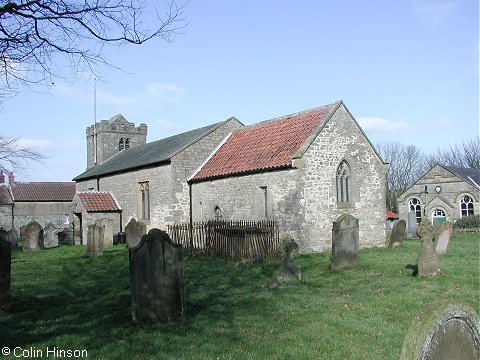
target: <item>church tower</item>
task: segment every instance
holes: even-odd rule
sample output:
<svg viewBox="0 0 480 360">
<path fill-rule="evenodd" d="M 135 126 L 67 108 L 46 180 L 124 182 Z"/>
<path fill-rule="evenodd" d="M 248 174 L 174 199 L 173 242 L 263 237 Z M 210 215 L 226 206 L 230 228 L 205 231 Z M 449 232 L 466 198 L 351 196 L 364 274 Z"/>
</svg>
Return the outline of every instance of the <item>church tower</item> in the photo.
<svg viewBox="0 0 480 360">
<path fill-rule="evenodd" d="M 100 164 L 121 151 L 140 146 L 146 144 L 147 129 L 147 125 L 142 123 L 137 127 L 132 123 L 128 122 L 122 115 L 117 115 L 108 120 L 103 120 L 96 124 L 88 127 L 86 131 L 87 147 L 87 170 L 98 164 Z"/>
</svg>

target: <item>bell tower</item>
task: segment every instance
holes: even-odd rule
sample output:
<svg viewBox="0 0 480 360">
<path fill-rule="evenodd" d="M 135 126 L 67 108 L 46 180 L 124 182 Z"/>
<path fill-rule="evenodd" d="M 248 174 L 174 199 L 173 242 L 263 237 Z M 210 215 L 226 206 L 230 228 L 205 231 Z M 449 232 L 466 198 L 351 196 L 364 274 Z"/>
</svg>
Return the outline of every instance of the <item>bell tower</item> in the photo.
<svg viewBox="0 0 480 360">
<path fill-rule="evenodd" d="M 146 144 L 147 128 L 147 124 L 141 123 L 137 128 L 134 123 L 128 122 L 123 116 L 119 114 L 107 120 L 103 120 L 96 124 L 90 126 L 86 129 L 87 151 L 87 170 L 98 164 L 100 164 L 121 151 L 127 150 L 130 148 L 138 147 Z"/>
</svg>

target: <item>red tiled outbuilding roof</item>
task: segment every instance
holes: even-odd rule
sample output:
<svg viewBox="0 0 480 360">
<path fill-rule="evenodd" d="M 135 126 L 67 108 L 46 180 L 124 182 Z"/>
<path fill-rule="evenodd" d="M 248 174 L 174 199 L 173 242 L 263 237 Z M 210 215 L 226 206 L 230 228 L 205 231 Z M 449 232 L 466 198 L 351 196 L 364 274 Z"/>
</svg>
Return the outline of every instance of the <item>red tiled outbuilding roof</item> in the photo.
<svg viewBox="0 0 480 360">
<path fill-rule="evenodd" d="M 294 156 L 311 135 L 324 125 L 342 102 L 332 104 L 299 113 L 285 116 L 251 126 L 235 131 L 194 176 L 193 181 L 203 180 L 245 173 L 283 168 L 291 166 Z"/>
<path fill-rule="evenodd" d="M 68 202 L 72 201 L 75 194 L 75 182 L 32 182 L 30 183 L 15 183 L 12 187 L 13 198 L 15 202 L 21 201 L 28 202 Z"/>
<path fill-rule="evenodd" d="M 386 213 L 386 218 L 389 219 L 397 219 L 399 218 L 398 214 L 389 210 L 387 210 Z"/>
<path fill-rule="evenodd" d="M 122 211 L 112 194 L 108 192 L 79 192 L 78 195 L 87 212 L 117 212 Z"/>
</svg>

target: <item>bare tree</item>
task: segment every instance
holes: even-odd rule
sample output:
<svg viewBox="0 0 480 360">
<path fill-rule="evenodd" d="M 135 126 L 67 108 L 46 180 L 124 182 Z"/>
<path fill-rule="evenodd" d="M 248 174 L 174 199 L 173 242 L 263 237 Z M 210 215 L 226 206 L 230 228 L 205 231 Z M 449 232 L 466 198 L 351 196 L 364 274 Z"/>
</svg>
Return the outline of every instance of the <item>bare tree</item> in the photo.
<svg viewBox="0 0 480 360">
<path fill-rule="evenodd" d="M 141 44 L 154 38 L 160 38 L 168 42 L 172 41 L 175 35 L 187 25 L 183 12 L 185 5 L 179 6 L 172 0 L 166 6 L 163 15 L 158 14 L 158 9 L 147 7 L 147 2 L 142 0 L 17 0 L 3 3 L 0 8 L 0 96 L 4 98 L 15 94 L 22 85 L 38 85 L 43 87 L 51 85 L 55 78 L 71 81 L 79 74 L 86 70 L 98 76 L 97 71 L 99 65 L 111 66 L 102 53 L 105 44 Z M 146 25 L 154 14 L 154 28 L 150 28 Z M 70 67 L 65 68 L 65 62 Z"/>
<path fill-rule="evenodd" d="M 427 156 L 426 161 L 429 168 L 437 164 L 448 166 L 480 169 L 480 136 L 478 136 L 468 140 L 463 140 L 459 143 L 452 145 L 445 149 L 438 149 L 436 153 Z"/>
<path fill-rule="evenodd" d="M 420 149 L 412 145 L 404 145 L 397 142 L 387 142 L 385 143 L 377 144 L 377 150 L 384 160 L 389 163 L 389 167 L 387 175 L 387 187 L 386 202 L 387 208 L 393 211 L 398 212 L 397 198 L 422 175 L 426 172 L 424 156 Z"/>
<path fill-rule="evenodd" d="M 32 147 L 22 145 L 19 138 L 9 138 L 0 136 L 0 170 L 7 172 L 11 170 L 24 171 L 30 161 L 41 162 L 47 157 Z"/>
</svg>

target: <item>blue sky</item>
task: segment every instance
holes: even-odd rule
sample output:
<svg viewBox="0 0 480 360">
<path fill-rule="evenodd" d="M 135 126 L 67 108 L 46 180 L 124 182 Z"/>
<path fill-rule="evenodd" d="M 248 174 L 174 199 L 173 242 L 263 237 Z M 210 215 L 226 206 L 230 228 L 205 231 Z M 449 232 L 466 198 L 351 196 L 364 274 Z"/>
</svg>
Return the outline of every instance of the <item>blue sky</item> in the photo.
<svg viewBox="0 0 480 360">
<path fill-rule="evenodd" d="M 341 98 L 373 143 L 392 141 L 416 145 L 428 153 L 479 134 L 479 12 L 477 0 L 354 0 L 332 1 L 305 0 L 291 1 L 276 0 L 252 1 L 191 0 L 184 12 L 190 23 L 172 43 L 155 40 L 140 46 L 106 48 L 105 54 L 111 63 L 123 71 L 101 67 L 103 81 L 97 80 L 97 121 L 121 114 L 134 124 L 145 123 L 149 126 L 148 142 L 223 120 L 231 116 L 249 124 L 331 103 Z M 84 74 L 72 85 L 57 80 L 50 92 L 38 93 L 26 90 L 4 103 L 0 115 L 0 131 L 3 136 L 21 137 L 23 143 L 34 146 L 49 157 L 43 164 L 31 164 L 25 173 L 16 174 L 16 181 L 69 181 L 86 169 L 86 128 L 94 123 L 93 97 L 94 81 L 90 74 Z"/>
</svg>

